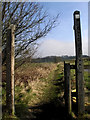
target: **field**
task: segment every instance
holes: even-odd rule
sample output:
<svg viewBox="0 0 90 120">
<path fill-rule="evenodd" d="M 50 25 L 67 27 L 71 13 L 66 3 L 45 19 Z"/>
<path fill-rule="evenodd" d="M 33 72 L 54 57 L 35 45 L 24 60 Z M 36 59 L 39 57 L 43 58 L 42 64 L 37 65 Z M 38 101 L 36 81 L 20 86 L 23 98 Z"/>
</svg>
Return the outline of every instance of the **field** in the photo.
<svg viewBox="0 0 90 120">
<path fill-rule="evenodd" d="M 45 115 L 46 115 L 44 119 L 51 120 L 58 120 L 60 116 L 60 118 L 65 119 L 64 110 L 65 110 L 64 105 L 64 64 L 63 62 L 58 62 L 60 63 L 28 63 L 24 64 L 15 71 L 15 109 L 16 115 L 13 119 L 22 120 L 42 120 L 42 116 Z M 7 119 L 8 117 L 8 115 L 5 108 L 6 106 L 6 88 L 5 77 L 5 73 L 3 73 L 3 87 L 2 94 L 3 100 L 2 98 L 3 108 L 3 120 Z M 84 74 L 85 86 L 85 90 L 87 93 L 90 89 L 89 77 L 88 71 L 85 71 Z M 75 70 L 71 70 L 72 89 L 72 90 L 75 89 Z M 87 62 L 89 61 L 85 60 L 84 61 L 84 65 L 88 65 Z M 74 65 L 74 61 L 66 61 L 69 62 Z M 89 96 L 86 100 L 90 101 L 90 97 Z M 75 119 L 75 118 L 76 117 L 72 118 Z M 88 114 L 87 111 L 86 113 Z M 10 117 L 8 118 L 10 119 Z M 12 120 L 12 116 L 11 118 Z M 69 119 L 71 119 L 70 117 Z"/>
</svg>

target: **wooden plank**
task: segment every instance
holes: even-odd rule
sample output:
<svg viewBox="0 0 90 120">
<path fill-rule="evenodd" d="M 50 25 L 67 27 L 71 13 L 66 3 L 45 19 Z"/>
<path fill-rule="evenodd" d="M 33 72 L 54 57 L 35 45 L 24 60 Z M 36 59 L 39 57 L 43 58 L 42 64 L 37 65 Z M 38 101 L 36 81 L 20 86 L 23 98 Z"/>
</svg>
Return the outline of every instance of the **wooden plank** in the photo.
<svg viewBox="0 0 90 120">
<path fill-rule="evenodd" d="M 65 86 L 65 105 L 67 113 L 71 114 L 72 109 L 71 102 L 71 86 L 70 73 L 70 64 L 69 63 L 65 63 L 64 61 L 64 72 Z"/>
</svg>

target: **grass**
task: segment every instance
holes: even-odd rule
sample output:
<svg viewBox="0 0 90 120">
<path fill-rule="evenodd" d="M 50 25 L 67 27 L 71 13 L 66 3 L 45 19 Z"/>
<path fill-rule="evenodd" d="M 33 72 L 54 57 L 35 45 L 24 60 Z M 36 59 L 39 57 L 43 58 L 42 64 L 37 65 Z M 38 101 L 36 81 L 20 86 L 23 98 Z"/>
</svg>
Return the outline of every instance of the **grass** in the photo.
<svg viewBox="0 0 90 120">
<path fill-rule="evenodd" d="M 89 58 L 87 59 L 83 59 L 84 63 L 84 65 L 90 65 L 90 59 Z"/>
<path fill-rule="evenodd" d="M 88 90 L 89 92 L 90 88 L 90 84 L 89 75 L 88 71 L 85 71 L 84 74 L 85 86 Z"/>
<path fill-rule="evenodd" d="M 29 108 L 31 107 L 45 103 L 49 103 L 50 101 L 54 101 L 56 105 L 57 103 L 58 105 L 58 101 L 56 104 L 56 100 L 62 98 L 64 94 L 64 66 L 63 62 L 59 62 L 61 63 L 28 63 L 23 65 L 15 71 L 15 103 L 16 113 L 15 113 L 17 117 L 13 119 L 19 119 L 21 120 L 30 119 L 28 118 L 33 119 L 36 117 L 35 113 L 36 111 Z M 2 101 L 4 107 L 6 104 L 6 88 L 5 79 L 3 83 L 2 96 L 3 98 Z M 89 83 L 88 72 L 87 71 L 85 72 L 84 73 L 85 86 L 87 89 L 88 92 L 90 89 Z M 72 89 L 75 89 L 75 70 L 71 70 L 71 77 L 72 85 Z M 5 120 L 9 116 L 10 120 L 11 119 L 9 115 L 4 112 L 3 116 Z M 74 60 L 72 61 L 66 61 L 69 62 L 73 65 L 74 64 L 75 64 Z M 87 65 L 87 61 L 84 60 L 84 64 Z M 36 110 L 39 111 L 39 110 L 40 109 Z"/>
<path fill-rule="evenodd" d="M 53 81 L 55 78 L 58 79 L 61 77 L 62 77 L 62 75 L 60 76 L 59 72 L 60 68 L 58 68 L 63 66 L 61 64 L 61 66 L 56 64 L 50 63 L 39 63 L 41 64 L 35 63 L 28 64 L 30 63 L 23 65 L 18 69 L 15 72 L 15 102 L 16 114 L 21 120 L 24 115 L 25 118 L 23 119 L 30 117 L 35 117 L 32 112 L 33 111 L 29 111 L 28 107 L 31 106 L 35 106 L 37 104 L 41 104 L 50 102 L 52 100 L 56 99 L 58 97 L 57 90 L 58 87 L 53 84 Z M 6 94 L 6 89 L 5 91 L 6 85 L 4 81 L 3 84 L 3 102 L 3 106 L 5 106 L 6 100 L 5 98 Z M 3 114 L 3 118 L 7 118 L 8 116 L 7 114 Z"/>
<path fill-rule="evenodd" d="M 90 73 L 86 70 L 84 70 L 84 81 L 85 93 L 86 93 L 88 93 L 90 90 Z M 76 77 L 75 74 L 75 70 L 71 70 L 71 78 L 72 86 L 72 90 L 76 89 L 76 79 L 75 81 Z M 87 94 L 87 95 L 85 94 L 85 105 L 86 110 L 85 113 L 90 114 L 89 112 L 90 100 L 90 96 Z M 90 61 L 88 59 L 84 59 L 83 61 L 84 67 L 85 69 L 89 69 L 90 67 Z M 72 61 L 66 61 L 66 62 L 71 64 L 69 65 L 75 65 L 75 61 L 74 60 Z M 76 103 L 76 97 L 73 98 L 75 98 L 74 100 Z"/>
</svg>

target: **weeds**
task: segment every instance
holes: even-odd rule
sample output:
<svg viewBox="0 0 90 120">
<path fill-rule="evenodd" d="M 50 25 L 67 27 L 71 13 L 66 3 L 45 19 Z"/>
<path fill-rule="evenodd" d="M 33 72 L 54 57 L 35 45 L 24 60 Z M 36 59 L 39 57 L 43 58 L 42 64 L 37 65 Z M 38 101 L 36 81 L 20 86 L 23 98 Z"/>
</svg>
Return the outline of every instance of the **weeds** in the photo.
<svg viewBox="0 0 90 120">
<path fill-rule="evenodd" d="M 56 100 L 57 102 L 59 98 L 63 98 L 64 92 L 64 66 L 63 62 L 59 62 L 61 63 L 28 63 L 23 65 L 18 69 L 15 72 L 15 102 L 16 114 L 18 118 L 15 118 L 18 120 L 19 118 L 23 120 L 28 119 L 34 119 L 35 117 L 34 110 L 30 109 L 30 107 L 32 107 L 36 105 L 47 103 L 50 103 L 50 101 L 54 101 L 55 103 L 55 104 L 59 105 L 58 101 L 56 104 Z M 3 106 L 5 106 L 6 100 L 6 84 L 4 80 L 3 85 L 2 93 L 3 101 Z M 89 90 L 90 89 L 89 82 L 88 73 L 86 72 L 84 72 L 84 76 L 86 88 Z M 72 84 L 72 88 L 75 88 L 75 70 L 71 70 L 71 76 Z M 8 116 L 7 114 L 3 114 L 5 120 Z M 72 61 L 71 63 L 72 65 L 74 61 Z M 38 110 L 39 112 L 39 109 Z"/>
</svg>

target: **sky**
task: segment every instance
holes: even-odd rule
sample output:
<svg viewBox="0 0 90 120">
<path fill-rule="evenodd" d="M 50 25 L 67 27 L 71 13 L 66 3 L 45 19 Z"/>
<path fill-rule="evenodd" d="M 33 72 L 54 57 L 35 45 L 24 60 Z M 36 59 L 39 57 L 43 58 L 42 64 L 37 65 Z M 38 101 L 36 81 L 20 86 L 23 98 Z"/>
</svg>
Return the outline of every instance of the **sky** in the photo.
<svg viewBox="0 0 90 120">
<path fill-rule="evenodd" d="M 88 22 L 88 54 L 90 57 L 90 22 Z M 90 11 L 90 1 L 88 4 L 88 11 Z M 88 14 L 88 21 L 90 21 L 90 14 Z"/>
<path fill-rule="evenodd" d="M 59 17 L 58 21 L 60 24 L 55 28 L 50 31 L 47 36 L 39 40 L 41 41 L 37 42 L 39 43 L 39 47 L 37 53 L 37 57 L 55 56 L 59 56 L 66 55 L 71 56 L 75 55 L 75 39 L 73 27 L 74 23 L 73 16 L 74 11 L 79 10 L 80 12 L 81 29 L 82 41 L 83 53 L 84 55 L 88 55 L 88 2 L 43 2 L 39 3 L 44 6 L 42 7 L 48 12 L 50 16 L 55 16 L 59 13 L 60 13 L 60 17 Z"/>
</svg>

